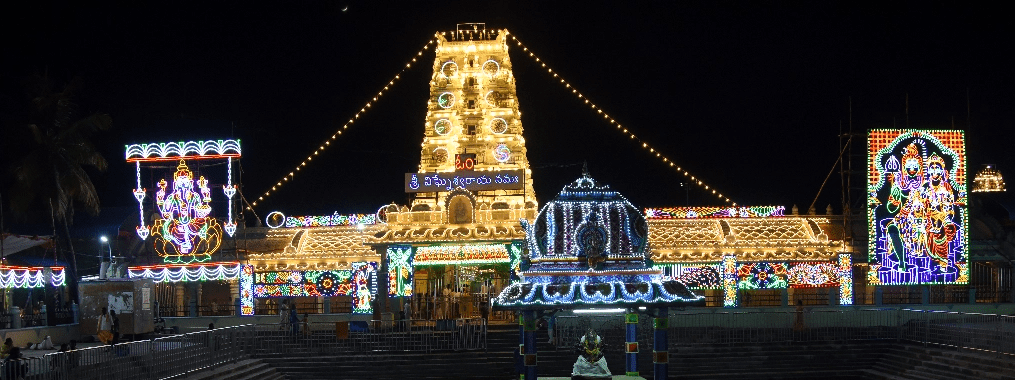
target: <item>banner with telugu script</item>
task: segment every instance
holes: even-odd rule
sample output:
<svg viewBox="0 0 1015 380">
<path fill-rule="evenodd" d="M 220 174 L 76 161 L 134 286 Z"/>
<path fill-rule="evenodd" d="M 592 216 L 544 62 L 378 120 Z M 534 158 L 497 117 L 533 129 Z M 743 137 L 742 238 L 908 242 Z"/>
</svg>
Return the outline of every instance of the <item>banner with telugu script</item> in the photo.
<svg viewBox="0 0 1015 380">
<path fill-rule="evenodd" d="M 431 173 L 405 173 L 405 193 L 428 192 L 447 192 L 459 187 L 472 191 L 487 190 L 517 190 L 523 188 L 524 177 L 522 170 L 506 170 L 502 171 L 449 172 Z"/>
</svg>

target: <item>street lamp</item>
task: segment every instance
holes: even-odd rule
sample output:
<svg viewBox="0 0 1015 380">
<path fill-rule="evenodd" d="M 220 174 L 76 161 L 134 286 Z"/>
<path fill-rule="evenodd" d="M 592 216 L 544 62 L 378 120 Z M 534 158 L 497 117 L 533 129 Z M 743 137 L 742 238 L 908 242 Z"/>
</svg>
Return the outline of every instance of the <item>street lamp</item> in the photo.
<svg viewBox="0 0 1015 380">
<path fill-rule="evenodd" d="M 111 245 L 108 238 L 104 235 L 99 238 L 101 242 L 106 244 L 109 251 L 109 256 L 108 260 L 104 259 L 101 263 L 100 268 L 99 279 L 106 279 L 107 277 L 106 273 L 108 269 L 111 264 L 112 258 Z"/>
</svg>

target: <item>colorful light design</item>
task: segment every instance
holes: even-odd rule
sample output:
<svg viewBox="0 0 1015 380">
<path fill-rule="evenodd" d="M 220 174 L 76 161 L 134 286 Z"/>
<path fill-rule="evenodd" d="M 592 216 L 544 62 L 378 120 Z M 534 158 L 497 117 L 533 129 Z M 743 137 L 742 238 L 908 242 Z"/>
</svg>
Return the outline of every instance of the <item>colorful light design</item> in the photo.
<svg viewBox="0 0 1015 380">
<path fill-rule="evenodd" d="M 772 289 L 787 288 L 789 284 L 787 280 L 787 268 L 785 263 L 746 263 L 738 265 L 737 274 L 738 279 L 737 286 L 738 289 Z"/>
<path fill-rule="evenodd" d="M 508 263 L 512 260 L 505 244 L 497 244 L 495 245 L 455 245 L 437 246 L 417 247 L 413 262 L 413 266 L 467 264 L 483 264 Z"/>
<path fill-rule="evenodd" d="M 493 133 L 498 134 L 502 134 L 507 131 L 508 125 L 507 121 L 502 118 L 494 118 L 490 124 L 490 129 Z"/>
<path fill-rule="evenodd" d="M 390 246 L 387 250 L 389 285 L 388 295 L 392 296 L 412 296 L 413 292 L 413 269 L 412 246 Z"/>
<path fill-rule="evenodd" d="M 377 223 L 377 219 L 376 214 L 339 214 L 336 212 L 331 215 L 317 216 L 286 216 L 282 213 L 278 211 L 274 211 L 266 216 L 266 225 L 270 228 L 301 228 L 320 227 L 373 225 Z"/>
<path fill-rule="evenodd" d="M 851 255 L 843 253 L 839 255 L 838 260 L 839 287 L 840 295 L 840 305 L 853 305 L 853 287 L 852 264 L 852 260 Z"/>
<path fill-rule="evenodd" d="M 732 255 L 724 255 L 722 263 L 722 269 L 724 297 L 724 307 L 736 307 L 738 303 L 737 300 L 737 263 L 736 256 Z"/>
<path fill-rule="evenodd" d="M 240 289 L 241 315 L 246 316 L 254 315 L 253 271 L 253 266 L 249 265 L 242 265 L 241 270 L 239 283 Z"/>
<path fill-rule="evenodd" d="M 447 119 L 440 119 L 435 122 L 434 126 L 434 130 L 437 134 L 442 135 L 446 135 L 450 132 L 453 125 L 451 121 Z"/>
<path fill-rule="evenodd" d="M 785 210 L 785 206 L 749 206 L 727 207 L 718 207 L 707 206 L 703 207 L 676 207 L 654 208 L 645 208 L 645 215 L 647 219 L 686 219 L 709 218 L 755 218 L 782 217 Z"/>
<path fill-rule="evenodd" d="M 300 271 L 262 272 L 253 274 L 253 293 L 255 298 L 286 297 L 306 297 L 352 295 L 351 270 L 309 270 Z"/>
<path fill-rule="evenodd" d="M 234 280 L 240 277 L 242 269 L 242 265 L 237 262 L 228 262 L 224 263 L 211 263 L 176 265 L 157 265 L 128 267 L 129 278 L 149 278 L 156 282 L 198 282 L 218 280 Z"/>
<path fill-rule="evenodd" d="M 241 157 L 240 140 L 210 140 L 206 141 L 199 141 L 141 144 L 126 145 L 126 161 L 131 162 L 176 161 L 183 159 L 203 159 L 236 158 Z"/>
<path fill-rule="evenodd" d="M 40 288 L 45 286 L 45 273 L 46 267 L 29 267 L 0 265 L 0 288 L 8 289 L 19 288 Z M 49 267 L 51 271 L 50 285 L 57 287 L 65 285 L 66 275 L 65 271 L 63 267 Z"/>
<path fill-rule="evenodd" d="M 510 158 L 511 151 L 506 144 L 498 144 L 495 148 L 493 152 L 493 156 L 495 160 L 502 163 L 507 162 Z"/>
<path fill-rule="evenodd" d="M 194 182 L 194 176 L 182 159 L 174 175 L 172 187 L 168 187 L 164 179 L 159 182 L 159 189 L 156 194 L 156 202 L 162 218 L 157 220 L 152 229 L 152 236 L 157 237 L 154 246 L 157 253 L 170 263 L 201 262 L 210 260 L 211 254 L 217 251 L 221 244 L 222 236 L 221 228 L 217 220 L 209 216 L 211 209 L 210 205 L 211 199 L 207 181 L 203 176 Z"/>
<path fill-rule="evenodd" d="M 968 282 L 968 216 L 966 186 L 965 140 L 963 131 L 927 130 L 879 130 L 870 131 L 868 138 L 868 207 L 869 249 L 872 275 L 868 278 L 872 285 L 905 284 L 963 284 Z"/>
<path fill-rule="evenodd" d="M 228 208 L 228 218 L 224 226 L 225 231 L 230 237 L 234 236 L 237 226 L 233 220 L 232 207 L 232 198 L 235 194 L 237 190 L 236 186 L 232 184 L 232 156 L 227 159 L 227 184 L 223 186 L 223 191 L 229 200 L 227 210 Z"/>
<path fill-rule="evenodd" d="M 706 264 L 684 264 L 673 264 L 655 265 L 654 268 L 664 270 L 664 277 L 673 279 L 683 283 L 691 289 L 699 290 L 702 289 L 722 289 L 721 271 L 722 269 L 720 263 Z"/>
<path fill-rule="evenodd" d="M 790 263 L 787 273 L 787 281 L 790 287 L 796 288 L 817 287 L 834 287 L 839 286 L 840 276 L 840 271 L 838 265 L 830 262 L 817 262 L 815 263 Z"/>
<path fill-rule="evenodd" d="M 358 262 L 352 264 L 352 278 L 351 282 L 352 288 L 351 292 L 353 309 L 353 313 L 358 313 L 367 314 L 372 313 L 372 300 L 377 294 L 377 283 L 376 279 L 377 273 L 377 262 Z"/>
<path fill-rule="evenodd" d="M 126 145 L 126 161 L 135 163 L 136 175 L 136 186 L 132 193 L 139 204 L 139 224 L 135 231 L 143 241 L 149 236 L 157 235 L 176 247 L 170 249 L 162 242 L 155 242 L 156 249 L 162 249 L 163 253 L 174 252 L 163 256 L 170 262 L 191 261 L 190 259 L 179 259 L 180 255 L 189 256 L 194 243 L 189 236 L 191 232 L 198 233 L 204 238 L 210 233 L 216 232 L 220 244 L 222 229 L 231 237 L 236 233 L 237 225 L 233 219 L 233 197 L 237 192 L 237 188 L 232 182 L 232 159 L 241 157 L 240 140 L 210 140 L 200 141 L 140 144 Z M 180 161 L 178 169 L 174 178 L 172 192 L 167 200 L 165 179 L 159 183 L 159 194 L 164 197 L 156 200 L 161 214 L 165 215 L 164 207 L 174 208 L 171 219 L 163 216 L 163 220 L 150 227 L 145 224 L 144 202 L 147 191 L 141 185 L 141 163 L 162 162 L 163 161 Z M 207 187 L 208 181 L 202 176 L 195 182 L 192 174 L 185 164 L 185 160 L 224 159 L 226 160 L 227 176 L 223 191 L 227 198 L 227 220 L 220 227 L 217 221 L 209 217 L 211 196 L 210 191 Z M 201 191 L 198 196 L 200 204 L 193 203 L 195 190 Z M 206 219 L 208 225 L 195 228 L 195 224 L 201 224 L 205 221 L 195 219 Z M 203 261 L 208 260 L 200 254 L 193 261 Z M 217 249 L 217 244 L 209 244 L 208 248 L 214 246 L 210 253 Z M 191 217 L 181 216 L 181 212 L 191 214 Z M 165 227 L 172 230 L 158 230 Z M 189 202 L 186 205 L 177 202 Z M 180 227 L 190 223 L 189 227 Z M 187 217 L 193 220 L 186 222 Z"/>
<path fill-rule="evenodd" d="M 441 108 L 448 109 L 455 105 L 455 96 L 450 92 L 444 92 L 439 95 L 437 99 L 437 103 Z"/>
</svg>

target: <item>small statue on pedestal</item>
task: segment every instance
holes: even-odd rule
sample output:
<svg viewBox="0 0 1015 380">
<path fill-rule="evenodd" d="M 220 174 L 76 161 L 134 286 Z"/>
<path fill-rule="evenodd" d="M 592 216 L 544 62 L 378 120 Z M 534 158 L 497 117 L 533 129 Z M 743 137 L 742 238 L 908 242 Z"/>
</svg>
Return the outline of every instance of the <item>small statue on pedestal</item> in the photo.
<svg viewBox="0 0 1015 380">
<path fill-rule="evenodd" d="M 572 380 L 594 380 L 613 379 L 609 370 L 605 359 L 601 350 L 602 346 L 602 342 L 601 337 L 596 334 L 594 330 L 590 329 L 580 340 L 576 348 L 579 355 L 579 357 L 574 365 L 572 373 Z"/>
</svg>

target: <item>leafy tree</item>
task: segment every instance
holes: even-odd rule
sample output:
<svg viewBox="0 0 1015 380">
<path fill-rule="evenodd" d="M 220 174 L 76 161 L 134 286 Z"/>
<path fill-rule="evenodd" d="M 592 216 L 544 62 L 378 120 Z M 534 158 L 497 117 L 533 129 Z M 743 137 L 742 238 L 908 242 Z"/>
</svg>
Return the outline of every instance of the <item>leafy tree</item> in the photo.
<svg viewBox="0 0 1015 380">
<path fill-rule="evenodd" d="M 80 87 L 80 79 L 74 79 L 57 91 L 47 76 L 37 76 L 30 80 L 27 90 L 29 109 L 26 115 L 28 121 L 22 125 L 30 131 L 19 148 L 24 154 L 15 160 L 12 169 L 14 182 L 11 191 L 11 211 L 16 215 L 26 219 L 30 210 L 44 210 L 50 214 L 49 218 L 54 227 L 58 224 L 62 225 L 69 251 L 71 269 L 68 275 L 68 290 L 72 299 L 77 300 L 77 262 L 69 227 L 73 220 L 76 203 L 93 215 L 99 214 L 100 204 L 96 190 L 85 168 L 92 167 L 103 172 L 108 164 L 89 140 L 94 132 L 110 129 L 111 117 L 98 112 L 79 118 L 78 106 L 74 101 L 74 94 Z"/>
</svg>

